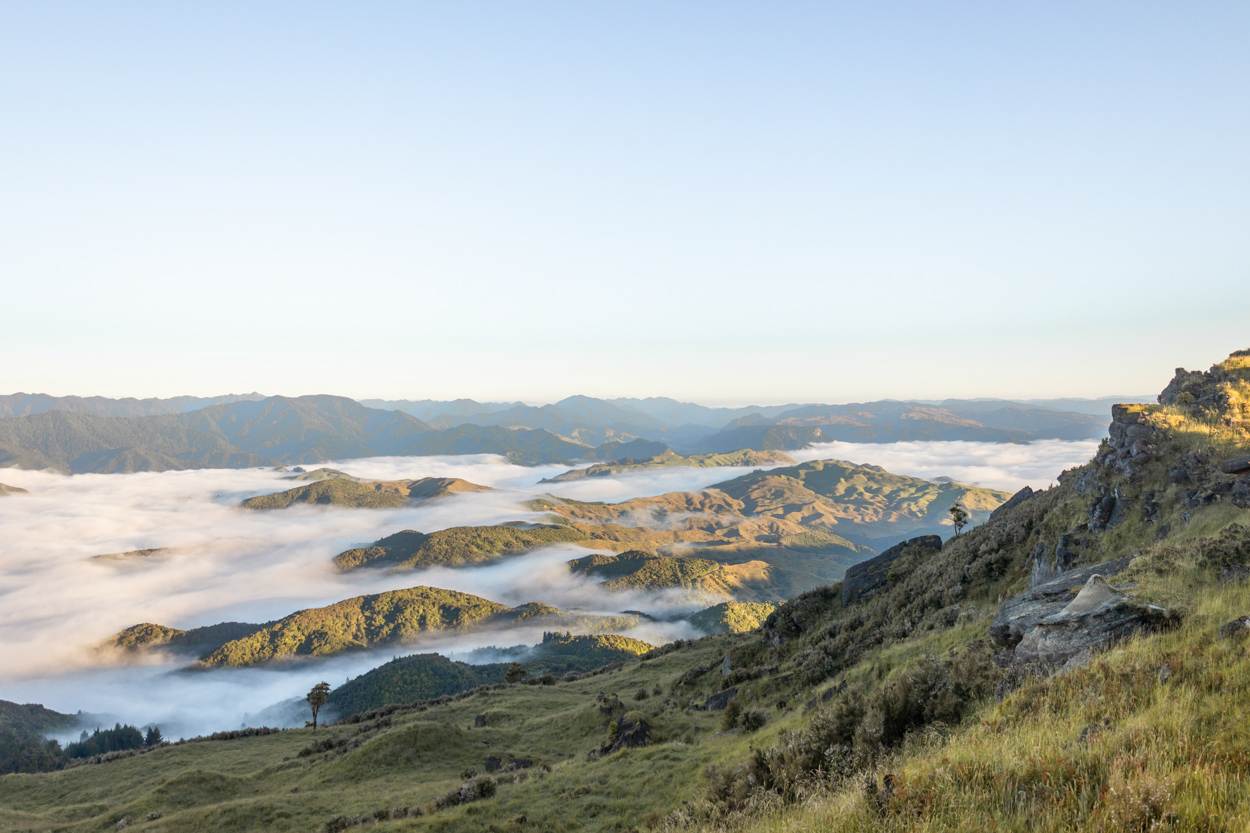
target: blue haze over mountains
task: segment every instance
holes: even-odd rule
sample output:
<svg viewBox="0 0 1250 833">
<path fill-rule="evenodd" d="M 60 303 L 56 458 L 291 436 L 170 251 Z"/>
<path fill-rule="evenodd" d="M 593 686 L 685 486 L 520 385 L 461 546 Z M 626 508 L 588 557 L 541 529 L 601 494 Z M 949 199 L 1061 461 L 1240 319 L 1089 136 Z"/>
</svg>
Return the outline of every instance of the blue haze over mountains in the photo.
<svg viewBox="0 0 1250 833">
<path fill-rule="evenodd" d="M 520 464 L 571 463 L 588 460 L 646 459 L 669 449 L 682 453 L 726 452 L 740 449 L 789 450 L 827 441 L 870 442 L 957 440 L 992 442 L 1027 442 L 1044 439 L 1079 440 L 1103 436 L 1112 401 L 1143 401 L 1148 397 L 1020 402 L 993 399 L 715 407 L 662 398 L 612 399 L 572 396 L 551 404 L 497 403 L 468 400 L 355 400 L 334 396 L 267 397 L 257 393 L 163 399 L 111 399 L 100 397 L 59 397 L 20 393 L 0 397 L 0 466 L 44 468 L 75 473 L 173 470 L 202 467 L 236 468 L 376 456 L 494 453 Z"/>
</svg>

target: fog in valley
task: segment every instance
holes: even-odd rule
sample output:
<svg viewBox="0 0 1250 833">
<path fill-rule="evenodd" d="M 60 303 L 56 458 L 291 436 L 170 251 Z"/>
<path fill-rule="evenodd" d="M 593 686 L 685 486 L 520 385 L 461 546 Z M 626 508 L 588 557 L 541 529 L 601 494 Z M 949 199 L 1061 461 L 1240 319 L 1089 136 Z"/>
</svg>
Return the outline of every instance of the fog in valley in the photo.
<svg viewBox="0 0 1250 833">
<path fill-rule="evenodd" d="M 430 532 L 450 526 L 540 520 L 523 503 L 543 493 L 602 502 L 700 488 L 749 472 L 744 468 L 674 468 L 559 483 L 539 483 L 567 468 L 562 466 L 522 467 L 492 455 L 335 460 L 325 464 L 364 478 L 460 477 L 496 491 L 457 495 L 402 509 L 378 510 L 304 506 L 261 512 L 239 509 L 242 498 L 297 486 L 280 472 L 258 469 L 69 476 L 14 469 L 4 471 L 4 481 L 30 491 L 0 503 L 0 699 L 40 703 L 60 711 L 83 711 L 138 724 L 159 723 L 170 738 L 237 727 L 270 705 L 301 695 L 319 679 L 336 685 L 400 654 L 434 650 L 460 659 L 473 648 L 537 643 L 543 627 L 432 636 L 412 645 L 270 668 L 181 672 L 185 660 L 135 666 L 99 650 L 100 643 L 126 626 L 146 621 L 184 628 L 230 620 L 261 622 L 356 595 L 425 584 L 468 592 L 511 605 L 537 600 L 577 612 L 614 613 L 629 609 L 665 616 L 697 609 L 704 602 L 679 593 L 610 593 L 569 573 L 564 562 L 589 551 L 569 544 L 549 547 L 480 567 L 391 573 L 371 570 L 337 573 L 330 560 L 341 551 L 407 528 Z M 835 458 L 880 465 L 893 472 L 931 478 L 942 476 L 1012 491 L 1024 484 L 1045 488 L 1064 469 L 1089 459 L 1097 443 L 1045 441 L 1028 444 L 929 442 L 885 444 L 826 443 L 791 454 L 798 460 Z M 647 622 L 627 634 L 657 644 L 696 634 L 686 622 Z M 147 558 L 97 558 L 147 547 L 166 550 Z"/>
</svg>

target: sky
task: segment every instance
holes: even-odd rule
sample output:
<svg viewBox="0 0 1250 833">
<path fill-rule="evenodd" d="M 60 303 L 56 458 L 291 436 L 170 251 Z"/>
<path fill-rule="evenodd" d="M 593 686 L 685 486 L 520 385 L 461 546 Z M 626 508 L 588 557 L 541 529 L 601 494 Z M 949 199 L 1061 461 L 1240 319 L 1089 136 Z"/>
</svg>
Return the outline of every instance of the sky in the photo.
<svg viewBox="0 0 1250 833">
<path fill-rule="evenodd" d="M 565 395 L 668 395 L 705 402 L 845 401 L 891 397 L 1098 395 L 1158 391 L 1176 366 L 1203 367 L 1250 343 L 1250 49 L 1250 4 L 1238 3 L 832 3 L 646 2 L 74 3 L 0 3 L 0 391 L 159 396 L 251 390 L 403 398 L 555 399 Z"/>
</svg>

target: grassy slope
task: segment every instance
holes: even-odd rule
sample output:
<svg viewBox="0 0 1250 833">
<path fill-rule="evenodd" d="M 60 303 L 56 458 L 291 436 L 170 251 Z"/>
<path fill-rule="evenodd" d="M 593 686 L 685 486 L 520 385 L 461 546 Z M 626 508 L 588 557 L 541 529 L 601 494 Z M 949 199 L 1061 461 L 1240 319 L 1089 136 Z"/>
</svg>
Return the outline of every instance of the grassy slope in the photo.
<svg viewBox="0 0 1250 833">
<path fill-rule="evenodd" d="M 402 569 L 416 569 L 432 565 L 459 566 L 483 563 L 502 556 L 519 554 L 548 544 L 586 540 L 584 534 L 567 526 L 549 525 L 506 525 L 453 527 L 430 533 L 407 530 L 380 539 L 369 546 L 350 549 L 336 556 L 333 561 L 339 570 L 349 570 L 364 567 L 388 567 Z"/>
<path fill-rule="evenodd" d="M 527 780 L 501 784 L 496 797 L 420 818 L 381 822 L 368 830 L 629 830 L 660 822 L 686 801 L 693 825 L 768 831 L 1146 830 L 1162 819 L 1173 830 L 1243 830 L 1250 821 L 1250 742 L 1244 720 L 1250 698 L 1246 645 L 1217 638 L 1219 625 L 1250 610 L 1250 588 L 1219 579 L 1227 568 L 1250 563 L 1250 535 L 1232 525 L 1249 514 L 1220 500 L 1191 505 L 1191 489 L 1169 481 L 1167 469 L 1184 450 L 1209 448 L 1212 441 L 1183 416 L 1161 411 L 1159 420 L 1177 419 L 1164 450 L 1129 479 L 1090 466 L 925 559 L 906 554 L 893 565 L 887 590 L 844 609 L 834 591 L 816 591 L 777 610 L 758 634 L 714 637 L 595 676 L 551 686 L 510 686 L 317 734 L 346 741 L 341 749 L 300 757 L 313 735 L 308 731 L 166 748 L 138 757 L 46 775 L 0 777 L 0 825 L 7 828 L 105 830 L 126 816 L 141 830 L 315 830 L 331 816 L 422 804 L 454 787 L 489 754 L 530 755 L 552 770 L 529 770 Z M 1026 681 L 1000 702 L 991 696 L 997 673 L 984 644 L 985 629 L 1003 594 L 1024 586 L 1032 549 L 1085 526 L 1090 517 L 1089 479 L 1099 489 L 1116 488 L 1133 511 L 1111 530 L 1078 535 L 1082 563 L 1124 553 L 1140 553 L 1124 580 L 1140 595 L 1184 612 L 1177 630 L 1131 640 L 1070 674 Z M 606 740 L 607 721 L 594 700 L 599 693 L 615 694 L 654 723 L 656 744 L 592 760 L 585 754 Z M 709 764 L 782 776 L 790 769 L 808 776 L 781 789 L 759 780 L 743 797 L 740 817 L 698 811 L 712 783 L 704 772 Z M 754 734 L 720 730 L 721 715 L 687 708 L 732 681 L 745 706 L 765 713 L 766 725 Z M 913 682 L 936 668 L 936 687 L 918 696 L 940 719 L 890 726 L 899 698 L 916 698 Z M 814 748 L 835 753 L 822 760 L 845 777 L 832 779 L 787 754 Z M 1243 436 L 1220 438 L 1219 453 L 1250 448 Z M 727 653 L 734 669 L 727 680 L 718 669 Z M 1139 511 L 1151 501 L 1159 506 L 1152 522 Z M 476 715 L 486 715 L 486 727 L 471 728 Z M 659 686 L 663 695 L 632 699 Z M 865 772 L 879 788 L 865 790 Z"/>
</svg>

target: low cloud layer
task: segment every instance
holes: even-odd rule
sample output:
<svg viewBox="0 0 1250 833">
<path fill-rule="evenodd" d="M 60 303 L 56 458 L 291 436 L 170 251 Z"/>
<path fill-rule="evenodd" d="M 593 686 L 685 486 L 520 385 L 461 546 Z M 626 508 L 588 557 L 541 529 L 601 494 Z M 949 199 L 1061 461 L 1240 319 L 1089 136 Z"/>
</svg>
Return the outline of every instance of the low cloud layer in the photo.
<svg viewBox="0 0 1250 833">
<path fill-rule="evenodd" d="M 1085 463 L 1092 457 L 1098 446 L 1098 441 L 1045 440 L 1022 444 L 951 441 L 931 442 L 906 442 L 879 444 L 836 442 L 815 444 L 791 455 L 802 460 L 835 459 L 878 465 L 892 472 L 930 479 L 945 476 L 966 483 L 1013 492 L 1026 485 L 1036 488 L 1048 488 L 1063 470 Z"/>
<path fill-rule="evenodd" d="M 70 476 L 6 469 L 3 481 L 28 489 L 30 494 L 0 500 L 0 699 L 39 702 L 59 710 L 104 713 L 137 722 L 158 721 L 180 734 L 233 727 L 270 704 L 300 694 L 320 678 L 336 684 L 409 649 L 398 648 L 279 671 L 260 669 L 171 675 L 172 665 L 106 667 L 93 646 L 125 626 L 146 621 L 186 628 L 226 620 L 265 621 L 355 595 L 424 584 L 470 592 L 509 604 L 540 601 L 583 612 L 612 613 L 629 608 L 664 614 L 693 607 L 681 594 L 611 594 L 567 572 L 564 562 L 588 550 L 564 545 L 472 569 L 435 569 L 399 574 L 368 571 L 340 574 L 330 564 L 336 552 L 408 528 L 431 531 L 451 526 L 537 519 L 523 502 L 546 493 L 586 500 L 615 500 L 705 487 L 750 469 L 667 469 L 564 483 L 539 483 L 565 467 L 521 467 L 487 454 L 454 457 L 378 458 L 329 463 L 352 474 L 375 479 L 454 476 L 495 487 L 498 491 L 461 495 L 399 510 L 363 510 L 302 506 L 267 513 L 239 510 L 242 498 L 293 486 L 281 473 L 257 469 Z M 1018 445 L 969 443 L 825 444 L 795 454 L 802 459 L 841 458 L 925 477 L 943 476 L 1011 490 L 1025 483 L 1045 487 L 1064 468 L 1088 459 L 1096 444 L 1047 442 Z M 538 641 L 541 628 L 506 633 L 431 638 L 419 650 L 465 651 L 473 647 Z M 687 625 L 647 623 L 635 635 L 654 643 L 690 634 Z M 92 556 L 146 548 L 167 548 L 170 552 L 147 559 L 101 560 Z"/>
</svg>

